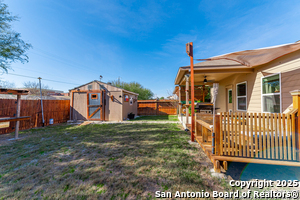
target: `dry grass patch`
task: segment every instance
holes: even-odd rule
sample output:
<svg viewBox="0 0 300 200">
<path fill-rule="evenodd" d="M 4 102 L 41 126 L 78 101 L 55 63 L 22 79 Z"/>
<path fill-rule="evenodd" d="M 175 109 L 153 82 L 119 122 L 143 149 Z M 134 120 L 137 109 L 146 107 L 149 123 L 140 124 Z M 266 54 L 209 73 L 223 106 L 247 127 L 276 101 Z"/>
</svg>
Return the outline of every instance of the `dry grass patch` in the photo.
<svg viewBox="0 0 300 200">
<path fill-rule="evenodd" d="M 69 126 L 63 125 L 25 131 L 21 133 L 22 140 L 0 144 L 0 199 L 29 199 L 33 198 L 42 199 L 154 199 L 156 190 L 174 192 L 179 191 L 201 191 L 224 190 L 226 186 L 225 181 L 214 179 L 210 176 L 209 168 L 212 167 L 203 152 L 188 143 L 189 135 L 180 129 L 177 124 L 99 124 L 81 126 Z M 203 161 L 210 164 L 203 166 Z"/>
</svg>

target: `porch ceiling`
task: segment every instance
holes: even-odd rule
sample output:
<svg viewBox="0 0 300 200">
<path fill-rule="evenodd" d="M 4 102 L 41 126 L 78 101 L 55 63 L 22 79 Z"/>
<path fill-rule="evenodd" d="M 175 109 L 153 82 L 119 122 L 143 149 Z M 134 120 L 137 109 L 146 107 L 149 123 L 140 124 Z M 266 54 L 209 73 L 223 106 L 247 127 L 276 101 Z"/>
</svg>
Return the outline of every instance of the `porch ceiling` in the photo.
<svg viewBox="0 0 300 200">
<path fill-rule="evenodd" d="M 195 81 L 195 85 L 203 85 L 204 76 L 208 76 L 205 78 L 209 81 L 213 80 L 213 82 L 206 83 L 205 85 L 209 85 L 213 83 L 214 82 L 218 82 L 225 78 L 229 77 L 235 73 L 251 73 L 255 70 L 253 68 L 249 68 L 236 62 L 237 61 L 225 60 L 215 60 L 211 61 L 207 61 L 199 63 L 196 63 L 194 66 Z M 185 85 L 185 82 L 184 75 L 189 74 L 190 66 L 185 66 L 187 67 L 180 67 L 175 80 L 175 84 L 178 85 Z"/>
<path fill-rule="evenodd" d="M 195 73 L 194 76 L 195 81 L 194 84 L 197 85 L 210 85 L 214 82 L 219 82 L 219 81 L 232 75 L 232 73 Z M 183 78 L 179 85 L 185 85 L 186 83 L 185 79 Z M 204 84 L 203 79 L 204 81 L 204 76 L 206 76 L 206 78 L 209 82 Z"/>
</svg>

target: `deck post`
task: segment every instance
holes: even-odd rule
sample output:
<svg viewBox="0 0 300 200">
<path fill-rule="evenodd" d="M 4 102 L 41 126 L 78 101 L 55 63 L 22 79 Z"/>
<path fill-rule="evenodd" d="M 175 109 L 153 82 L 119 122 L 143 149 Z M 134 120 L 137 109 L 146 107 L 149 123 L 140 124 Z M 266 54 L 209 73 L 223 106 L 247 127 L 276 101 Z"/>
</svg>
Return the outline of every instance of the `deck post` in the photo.
<svg viewBox="0 0 300 200">
<path fill-rule="evenodd" d="M 300 161 L 300 132 L 299 134 L 300 126 L 300 119 L 299 115 L 300 105 L 300 90 L 295 90 L 290 92 L 293 97 L 293 108 L 298 109 L 298 114 L 295 121 L 296 125 L 295 123 L 295 129 L 296 135 L 295 133 L 296 139 L 295 137 L 296 141 L 296 153 L 298 154 L 297 156 L 297 160 Z"/>
<path fill-rule="evenodd" d="M 221 172 L 220 165 L 220 161 L 218 160 L 213 160 L 214 168 L 214 170 L 216 173 L 220 173 Z"/>
<path fill-rule="evenodd" d="M 21 95 L 17 95 L 17 108 L 16 117 L 18 118 L 20 117 L 20 113 L 21 99 Z M 20 123 L 19 119 L 17 122 L 16 120 L 15 135 L 15 139 L 18 139 L 19 127 Z"/>
</svg>

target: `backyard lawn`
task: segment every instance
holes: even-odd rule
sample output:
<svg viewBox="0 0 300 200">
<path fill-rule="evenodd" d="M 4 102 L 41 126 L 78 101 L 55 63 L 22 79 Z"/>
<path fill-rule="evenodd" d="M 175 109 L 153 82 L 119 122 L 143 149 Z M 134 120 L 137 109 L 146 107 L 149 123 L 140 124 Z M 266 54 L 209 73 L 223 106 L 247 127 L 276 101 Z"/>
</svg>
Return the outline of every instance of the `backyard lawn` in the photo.
<svg viewBox="0 0 300 200">
<path fill-rule="evenodd" d="M 179 124 L 93 124 L 82 126 L 68 125 L 64 124 L 55 126 L 24 131 L 20 133 L 21 140 L 0 142 L 0 199 L 124 199 L 154 199 L 156 191 L 170 191 L 174 193 L 178 191 L 200 191 L 204 190 L 210 192 L 214 190 L 222 191 L 229 190 L 226 181 L 212 178 L 209 171 L 212 165 L 203 152 L 198 149 L 197 145 L 190 145 L 188 141 L 190 136 L 180 128 Z"/>
<path fill-rule="evenodd" d="M 132 121 L 141 121 L 145 120 L 150 121 L 178 121 L 178 119 L 177 115 L 159 115 L 155 116 L 141 116 L 131 120 Z"/>
</svg>

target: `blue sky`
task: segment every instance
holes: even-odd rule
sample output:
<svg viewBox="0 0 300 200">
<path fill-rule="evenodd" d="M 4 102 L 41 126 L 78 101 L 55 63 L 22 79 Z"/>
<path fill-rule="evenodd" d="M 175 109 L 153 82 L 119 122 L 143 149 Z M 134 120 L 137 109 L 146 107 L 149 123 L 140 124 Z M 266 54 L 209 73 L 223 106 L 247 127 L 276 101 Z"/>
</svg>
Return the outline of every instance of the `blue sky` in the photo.
<svg viewBox="0 0 300 200">
<path fill-rule="evenodd" d="M 23 40 L 32 44 L 33 48 L 28 51 L 29 62 L 24 64 L 18 63 L 12 63 L 10 73 L 65 82 L 61 83 L 48 81 L 42 81 L 52 88 L 64 91 L 93 80 L 99 79 L 99 75 L 103 76 L 102 81 L 107 82 L 119 78 L 126 82 L 135 81 L 150 89 L 158 96 L 167 96 L 174 90 L 174 80 L 179 67 L 189 65 L 189 58 L 185 52 L 185 43 L 194 42 L 194 58 L 205 58 L 235 51 L 244 50 L 295 42 L 300 39 L 300 0 L 290 0 L 286 1 L 276 0 L 264 1 L 234 0 L 174 1 L 149 1 L 143 0 L 139 1 L 129 0 L 124 1 L 76 0 L 4 0 L 13 14 L 20 16 L 20 21 L 13 23 L 13 29 L 21 33 Z M 15 83 L 17 87 L 21 87 L 24 81 L 35 81 L 35 79 L 4 74 L 0 78 Z"/>
</svg>

